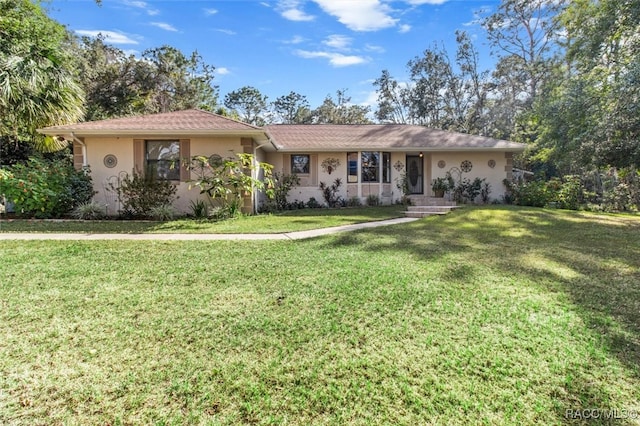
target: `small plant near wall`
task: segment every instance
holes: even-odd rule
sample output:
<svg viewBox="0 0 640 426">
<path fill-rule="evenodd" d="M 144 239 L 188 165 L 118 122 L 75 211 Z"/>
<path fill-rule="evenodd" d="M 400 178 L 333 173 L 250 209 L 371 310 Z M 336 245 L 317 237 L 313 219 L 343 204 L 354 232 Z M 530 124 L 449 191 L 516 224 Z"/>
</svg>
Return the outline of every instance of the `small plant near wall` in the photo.
<svg viewBox="0 0 640 426">
<path fill-rule="evenodd" d="M 381 205 L 380 198 L 378 195 L 374 194 L 371 194 L 367 196 L 366 202 L 367 206 L 377 206 Z"/>
<path fill-rule="evenodd" d="M 334 171 L 340 166 L 340 162 L 339 159 L 330 157 L 322 161 L 321 166 L 322 170 L 330 175 Z"/>
<path fill-rule="evenodd" d="M 436 197 L 440 198 L 444 197 L 444 194 L 451 189 L 449 179 L 443 177 L 439 177 L 432 180 L 432 189 Z"/>
<path fill-rule="evenodd" d="M 329 207 L 336 207 L 342 205 L 342 200 L 338 193 L 341 186 L 342 182 L 340 178 L 336 178 L 332 185 L 328 185 L 324 182 L 320 182 L 319 187 L 323 194 L 325 201 Z"/>
</svg>

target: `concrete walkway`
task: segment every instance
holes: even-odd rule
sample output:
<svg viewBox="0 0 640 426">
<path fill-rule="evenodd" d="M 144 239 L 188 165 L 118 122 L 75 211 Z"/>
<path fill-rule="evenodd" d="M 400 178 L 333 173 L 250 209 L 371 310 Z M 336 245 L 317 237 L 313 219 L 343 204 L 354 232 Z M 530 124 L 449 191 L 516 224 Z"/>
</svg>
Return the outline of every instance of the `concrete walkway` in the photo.
<svg viewBox="0 0 640 426">
<path fill-rule="evenodd" d="M 396 218 L 387 220 L 354 224 L 303 231 L 274 234 L 188 234 L 184 233 L 178 234 L 93 234 L 67 233 L 0 233 L 0 240 L 77 240 L 81 241 L 90 240 L 160 240 L 177 241 L 200 240 L 296 240 L 312 238 L 336 233 L 411 222 L 419 219 L 413 218 Z"/>
</svg>

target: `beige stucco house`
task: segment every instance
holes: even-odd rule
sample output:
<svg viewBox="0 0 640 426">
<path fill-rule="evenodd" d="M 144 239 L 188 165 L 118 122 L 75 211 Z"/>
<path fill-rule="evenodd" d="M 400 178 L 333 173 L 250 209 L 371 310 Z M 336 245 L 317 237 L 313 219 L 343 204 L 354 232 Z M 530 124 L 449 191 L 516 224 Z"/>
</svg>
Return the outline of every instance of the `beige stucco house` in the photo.
<svg viewBox="0 0 640 426">
<path fill-rule="evenodd" d="M 411 194 L 432 196 L 431 181 L 449 172 L 456 178 L 485 178 L 491 185 L 491 198 L 500 198 L 504 192 L 503 179 L 512 177 L 512 155 L 525 150 L 523 144 L 472 135 L 448 132 L 410 125 L 273 125 L 257 127 L 202 110 L 187 110 L 174 112 L 49 127 L 38 130 L 43 134 L 62 137 L 73 142 L 74 163 L 77 167 L 90 166 L 97 200 L 106 205 L 109 212 L 116 213 L 119 208 L 112 192 L 107 190 L 109 183 L 117 184 L 118 178 L 135 169 L 144 170 L 154 165 L 159 177 L 174 181 L 178 187 L 176 210 L 189 212 L 190 201 L 201 197 L 197 188 L 189 188 L 190 173 L 185 167 L 165 167 L 170 162 L 196 155 L 229 157 L 237 153 L 252 153 L 258 161 L 274 164 L 274 171 L 297 174 L 302 182 L 289 193 L 290 200 L 308 201 L 312 197 L 321 202 L 323 198 L 319 186 L 320 182 L 331 183 L 337 178 L 342 179 L 341 196 L 345 198 L 358 197 L 364 199 L 371 194 L 377 195 L 385 203 L 395 202 L 403 196 L 397 185 L 402 174 L 407 173 Z M 255 209 L 262 199 L 257 195 L 248 201 L 247 207 Z"/>
</svg>

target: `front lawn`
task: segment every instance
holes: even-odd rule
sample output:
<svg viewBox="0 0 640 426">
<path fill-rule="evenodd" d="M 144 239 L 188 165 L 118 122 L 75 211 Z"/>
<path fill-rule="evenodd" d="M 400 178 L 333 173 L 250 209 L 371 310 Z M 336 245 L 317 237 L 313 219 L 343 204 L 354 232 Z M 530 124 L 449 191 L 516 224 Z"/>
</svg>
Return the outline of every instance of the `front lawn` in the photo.
<svg viewBox="0 0 640 426">
<path fill-rule="evenodd" d="M 396 205 L 388 206 L 332 209 L 304 209 L 266 215 L 246 216 L 217 222 L 182 219 L 165 222 L 113 220 L 101 221 L 76 221 L 70 220 L 58 221 L 36 220 L 20 220 L 0 221 L 0 232 L 93 233 L 236 233 L 246 234 L 251 233 L 278 233 L 300 231 L 395 218 L 404 216 L 404 207 Z"/>
<path fill-rule="evenodd" d="M 462 209 L 444 217 L 434 217 L 410 223 L 297 241 L 2 241 L 0 253 L 0 424 L 408 424 L 570 424 L 566 415 L 601 413 L 591 424 L 637 424 L 640 411 L 640 217 L 525 208 L 489 207 Z M 613 414 L 627 419 L 606 420 L 601 416 Z"/>
</svg>

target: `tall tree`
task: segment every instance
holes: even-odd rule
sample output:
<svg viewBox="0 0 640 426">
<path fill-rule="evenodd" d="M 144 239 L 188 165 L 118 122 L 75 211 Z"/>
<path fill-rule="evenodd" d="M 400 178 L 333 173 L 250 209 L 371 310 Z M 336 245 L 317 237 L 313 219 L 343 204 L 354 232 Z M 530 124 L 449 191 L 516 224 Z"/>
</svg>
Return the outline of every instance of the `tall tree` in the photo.
<svg viewBox="0 0 640 426">
<path fill-rule="evenodd" d="M 409 123 L 473 134 L 483 134 L 487 132 L 487 114 L 488 72 L 479 70 L 479 55 L 467 33 L 460 31 L 456 33 L 457 49 L 455 58 L 452 60 L 446 50 L 442 47 L 435 45 L 425 50 L 421 56 L 417 56 L 408 62 L 409 82 L 401 84 L 391 77 L 388 71 L 383 71 L 381 77 L 374 82 L 378 93 L 378 108 L 375 116 L 383 122 Z"/>
<path fill-rule="evenodd" d="M 212 110 L 216 107 L 218 95 L 217 88 L 212 84 L 214 77 L 214 66 L 205 63 L 197 51 L 186 57 L 181 51 L 168 45 L 159 47 L 147 50 L 142 55 L 142 61 L 148 62 L 152 65 L 146 78 L 151 90 L 147 103 L 147 111 L 152 112 L 162 112 L 193 108 Z"/>
<path fill-rule="evenodd" d="M 33 141 L 40 144 L 43 149 L 54 150 L 63 147 L 55 139 L 39 137 L 35 131 L 38 127 L 70 123 L 80 119 L 83 114 L 83 92 L 75 81 L 71 67 L 72 57 L 69 52 L 69 35 L 64 27 L 47 16 L 40 3 L 27 0 L 1 0 L 0 5 L 0 133 L 3 143 L 11 139 L 15 145 L 21 141 Z"/>
<path fill-rule="evenodd" d="M 278 97 L 273 103 L 273 109 L 280 122 L 284 124 L 305 124 L 311 121 L 311 112 L 309 102 L 305 96 L 292 91 L 287 95 Z"/>
<path fill-rule="evenodd" d="M 527 85 L 524 94 L 529 102 L 534 99 L 549 72 L 551 64 L 549 60 L 558 48 L 557 40 L 560 34 L 560 26 L 556 18 L 565 5 L 565 0 L 502 0 L 496 12 L 484 19 L 482 23 L 487 32 L 487 37 L 501 60 L 508 57 L 512 65 L 518 64 L 518 72 L 524 71 L 527 76 Z"/>
<path fill-rule="evenodd" d="M 371 120 L 367 117 L 370 111 L 370 106 L 355 105 L 351 103 L 351 97 L 346 95 L 346 89 L 336 91 L 336 101 L 328 94 L 322 104 L 317 108 L 313 110 L 313 124 L 370 124 Z"/>
<path fill-rule="evenodd" d="M 224 100 L 224 105 L 228 108 L 236 112 L 242 121 L 246 123 L 258 126 L 263 126 L 266 122 L 266 116 L 268 112 L 267 107 L 267 96 L 262 94 L 259 90 L 251 86 L 244 86 L 244 87 L 226 94 Z"/>
<path fill-rule="evenodd" d="M 561 15 L 561 22 L 565 25 L 567 53 L 564 64 L 558 71 L 554 83 L 549 85 L 548 96 L 541 97 L 536 105 L 537 119 L 540 124 L 540 136 L 537 146 L 538 150 L 546 154 L 548 159 L 556 163 L 566 172 L 605 166 L 627 167 L 640 165 L 640 37 L 640 0 L 575 0 Z"/>
<path fill-rule="evenodd" d="M 406 123 L 410 114 L 410 107 L 408 97 L 410 90 L 407 85 L 403 85 L 393 78 L 388 70 L 383 70 L 381 76 L 373 82 L 375 88 L 376 87 L 378 107 L 375 113 L 375 117 L 380 121 L 386 123 L 393 123 L 402 124 Z"/>
</svg>

